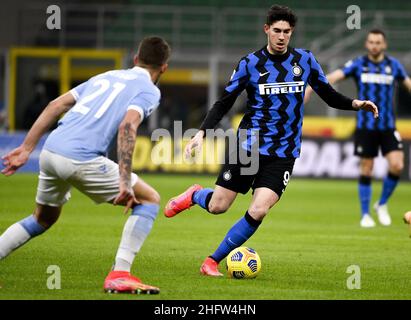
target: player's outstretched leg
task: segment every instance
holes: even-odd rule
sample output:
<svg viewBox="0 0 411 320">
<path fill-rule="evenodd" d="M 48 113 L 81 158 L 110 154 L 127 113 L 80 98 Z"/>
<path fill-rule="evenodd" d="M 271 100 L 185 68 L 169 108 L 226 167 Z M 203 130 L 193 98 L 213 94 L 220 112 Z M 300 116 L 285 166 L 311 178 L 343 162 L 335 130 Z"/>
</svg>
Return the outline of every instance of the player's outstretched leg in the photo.
<svg viewBox="0 0 411 320">
<path fill-rule="evenodd" d="M 178 196 L 169 200 L 164 210 L 165 217 L 172 217 L 182 211 L 187 209 L 196 204 L 210 213 L 215 214 L 220 214 L 225 212 L 231 205 L 237 196 L 237 192 L 231 190 L 220 186 L 216 184 L 215 189 L 207 188 L 202 188 L 200 185 L 196 184 L 187 189 L 187 190 Z"/>
<path fill-rule="evenodd" d="M 252 202 L 248 210 L 243 217 L 234 224 L 216 250 L 213 254 L 207 257 L 200 268 L 201 274 L 211 276 L 219 276 L 223 275 L 218 271 L 218 265 L 231 251 L 245 243 L 256 231 L 269 210 L 279 199 L 278 194 L 270 189 L 265 187 L 255 188 Z"/>
<path fill-rule="evenodd" d="M 0 260 L 8 256 L 10 253 L 29 241 L 31 239 L 43 233 L 56 222 L 61 211 L 61 207 L 54 207 L 39 205 L 38 203 L 35 214 L 29 216 L 22 220 L 11 225 L 0 237 Z"/>
<path fill-rule="evenodd" d="M 241 246 L 244 243 L 253 235 L 261 223 L 261 222 L 254 219 L 247 211 L 244 217 L 237 221 L 233 226 L 228 232 L 225 237 L 216 250 L 212 255 L 206 258 L 202 265 L 200 269 L 201 274 L 211 276 L 223 276 L 218 270 L 218 264 L 234 249 Z"/>
<path fill-rule="evenodd" d="M 166 205 L 164 211 L 164 215 L 169 218 L 173 217 L 179 213 L 189 208 L 195 204 L 198 204 L 204 208 L 206 208 L 207 204 L 210 200 L 213 190 L 209 188 L 205 189 L 201 186 L 197 184 L 194 184 L 185 191 L 179 195 L 170 199 Z"/>
</svg>

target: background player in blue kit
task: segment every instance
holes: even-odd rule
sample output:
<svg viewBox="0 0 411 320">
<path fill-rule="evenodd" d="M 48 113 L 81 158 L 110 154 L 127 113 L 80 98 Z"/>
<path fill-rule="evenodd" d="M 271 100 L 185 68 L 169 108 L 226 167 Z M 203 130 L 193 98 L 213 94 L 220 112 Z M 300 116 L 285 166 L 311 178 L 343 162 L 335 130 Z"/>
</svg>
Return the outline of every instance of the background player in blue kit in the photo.
<svg viewBox="0 0 411 320">
<path fill-rule="evenodd" d="M 377 213 L 378 219 L 381 224 L 387 226 L 391 224 L 391 220 L 387 206 L 387 202 L 397 185 L 404 166 L 404 160 L 403 147 L 400 136 L 396 128 L 393 101 L 394 90 L 396 81 L 402 84 L 411 92 L 411 81 L 404 68 L 398 60 L 384 53 L 387 47 L 386 37 L 384 31 L 377 29 L 373 29 L 368 32 L 365 44 L 367 54 L 348 61 L 343 68 L 335 71 L 326 76 L 331 84 L 349 77 L 353 78 L 356 82 L 360 99 L 370 99 L 379 107 L 379 118 L 375 119 L 364 111 L 359 111 L 357 115 L 357 122 L 355 134 L 355 155 L 360 156 L 359 196 L 360 200 L 362 217 L 360 223 L 361 227 L 374 227 L 375 223 L 370 214 L 370 203 L 372 191 L 371 183 L 374 159 L 378 154 L 380 148 L 389 165 L 388 174 L 383 183 L 383 189 L 379 201 L 375 203 L 374 208 Z M 307 90 L 308 96 L 311 92 Z"/>
<path fill-rule="evenodd" d="M 159 105 L 160 91 L 155 84 L 166 70 L 171 48 L 164 40 L 158 37 L 148 37 L 141 42 L 134 60 L 135 66 L 127 70 L 115 70 L 100 74 L 79 85 L 67 93 L 50 102 L 29 131 L 22 145 L 7 154 L 3 158 L 5 167 L 1 172 L 7 176 L 12 175 L 19 168 L 24 165 L 43 134 L 65 113 L 64 117 L 58 122 L 58 127 L 48 136 L 40 157 L 40 172 L 36 200 L 37 206 L 33 214 L 9 227 L 0 237 L 0 259 L 4 258 L 10 253 L 31 239 L 49 229 L 57 220 L 64 204 L 70 198 L 70 187 L 75 187 L 97 203 L 107 202 L 126 206 L 125 213 L 132 207 L 132 213 L 125 225 L 113 268 L 105 280 L 104 288 L 107 292 L 160 293 L 158 288 L 143 284 L 141 280 L 131 275 L 130 270 L 135 256 L 140 249 L 151 229 L 159 209 L 160 196 L 153 188 L 131 171 L 131 165 L 137 130 L 141 122 Z M 109 147 L 118 132 L 118 164 L 106 158 Z"/>
<path fill-rule="evenodd" d="M 164 212 L 167 217 L 172 217 L 195 204 L 199 205 L 210 213 L 217 214 L 225 212 L 232 204 L 238 193 L 247 193 L 249 189 L 253 188 L 253 197 L 250 205 L 244 216 L 230 229 L 224 239 L 213 254 L 206 258 L 200 269 L 202 274 L 212 276 L 222 276 L 218 269 L 218 263 L 226 257 L 232 249 L 240 246 L 253 235 L 272 206 L 278 202 L 288 183 L 292 172 L 295 160 L 300 154 L 303 113 L 303 103 L 305 87 L 309 83 L 325 102 L 334 108 L 346 110 L 361 110 L 371 111 L 376 118 L 378 111 L 374 103 L 370 101 L 352 100 L 335 91 L 328 82 L 320 66 L 311 51 L 289 47 L 289 42 L 297 20 L 293 12 L 287 7 L 274 5 L 269 9 L 264 30 L 267 36 L 267 45 L 241 59 L 221 97 L 209 111 L 198 132 L 186 147 L 185 152 L 188 157 L 195 148 L 200 148 L 207 130 L 213 129 L 233 105 L 237 97 L 243 90 L 247 90 L 248 98 L 247 109 L 239 127 L 247 132 L 244 141 L 239 134 L 238 144 L 240 152 L 235 152 L 236 163 L 227 163 L 222 167 L 214 189 L 204 188 L 195 184 L 182 194 L 170 200 L 167 204 Z M 239 154 L 244 150 L 252 155 L 256 141 L 259 141 L 257 153 L 258 172 L 251 175 L 243 175 L 242 170 L 248 165 L 241 163 Z"/>
</svg>

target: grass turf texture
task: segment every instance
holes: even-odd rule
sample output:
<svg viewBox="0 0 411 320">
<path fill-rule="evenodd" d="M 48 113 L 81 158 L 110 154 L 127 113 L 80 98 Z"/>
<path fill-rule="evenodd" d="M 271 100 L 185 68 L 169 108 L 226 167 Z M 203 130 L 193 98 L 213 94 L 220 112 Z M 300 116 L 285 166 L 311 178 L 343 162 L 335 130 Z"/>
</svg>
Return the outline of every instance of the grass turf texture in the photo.
<svg viewBox="0 0 411 320">
<path fill-rule="evenodd" d="M 147 283 L 159 286 L 162 292 L 155 296 L 109 295 L 102 292 L 103 281 L 112 264 L 126 218 L 122 213 L 122 208 L 105 205 L 98 206 L 74 189 L 71 199 L 64 208 L 59 221 L 47 232 L 24 246 L 0 262 L 0 299 L 226 299 L 411 299 L 411 240 L 408 236 L 408 230 L 402 221 L 402 214 L 410 209 L 411 183 L 401 183 L 389 203 L 394 225 L 390 227 L 378 226 L 372 229 L 359 228 L 359 207 L 356 181 L 309 180 L 293 179 L 279 204 L 274 207 L 257 232 L 245 245 L 256 249 L 262 260 L 262 271 L 255 280 L 234 280 L 226 277 L 210 278 L 199 275 L 199 268 L 204 258 L 213 252 L 228 230 L 245 212 L 252 195 L 238 196 L 231 209 L 223 215 L 215 216 L 205 213 L 198 205 L 172 219 L 165 218 L 161 212 L 149 237 L 137 257 L 133 266 L 133 272 Z M 31 214 L 37 182 L 37 175 L 18 174 L 10 178 L 0 177 L 0 232 L 4 231 L 9 225 Z M 162 195 L 162 208 L 169 198 L 181 192 L 192 183 L 199 183 L 205 186 L 213 186 L 215 177 L 155 175 L 142 175 L 143 179 L 155 187 Z M 361 269 L 361 290 L 347 290 L 347 268 L 351 265 L 358 265 Z M 51 290 L 47 289 L 47 268 L 51 264 L 61 268 L 61 290 Z M 373 202 L 381 192 L 381 182 L 374 182 Z M 225 272 L 225 260 L 219 270 Z"/>
</svg>

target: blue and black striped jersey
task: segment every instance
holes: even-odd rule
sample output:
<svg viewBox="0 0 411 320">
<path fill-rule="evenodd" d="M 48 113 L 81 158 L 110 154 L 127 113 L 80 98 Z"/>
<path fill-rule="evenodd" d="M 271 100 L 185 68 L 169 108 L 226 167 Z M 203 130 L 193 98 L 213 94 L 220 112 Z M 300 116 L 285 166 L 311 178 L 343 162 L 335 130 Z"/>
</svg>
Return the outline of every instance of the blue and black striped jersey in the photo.
<svg viewBox="0 0 411 320">
<path fill-rule="evenodd" d="M 219 101 L 217 101 L 209 112 L 200 129 L 204 130 L 213 128 L 229 110 L 240 93 L 245 89 L 248 96 L 247 107 L 243 118 L 238 129 L 247 129 L 247 141 L 241 145 L 251 151 L 251 145 L 257 140 L 255 137 L 258 131 L 259 143 L 259 154 L 264 155 L 285 158 L 298 158 L 300 153 L 304 106 L 303 102 L 306 84 L 310 84 L 315 91 L 331 106 L 341 109 L 352 110 L 352 100 L 343 96 L 332 89 L 321 67 L 311 52 L 307 50 L 289 47 L 286 53 L 282 55 L 272 55 L 265 47 L 242 58 L 239 62 Z"/>
<path fill-rule="evenodd" d="M 346 77 L 353 77 L 356 83 L 358 90 L 359 99 L 373 101 L 377 106 L 379 110 L 379 118 L 374 119 L 373 115 L 362 110 L 357 113 L 357 129 L 380 130 L 395 129 L 395 118 L 393 106 L 393 98 L 395 82 L 403 80 L 407 77 L 407 73 L 399 61 L 392 57 L 385 55 L 384 59 L 378 63 L 373 62 L 365 55 L 349 61 L 345 65 L 342 69 Z"/>
</svg>

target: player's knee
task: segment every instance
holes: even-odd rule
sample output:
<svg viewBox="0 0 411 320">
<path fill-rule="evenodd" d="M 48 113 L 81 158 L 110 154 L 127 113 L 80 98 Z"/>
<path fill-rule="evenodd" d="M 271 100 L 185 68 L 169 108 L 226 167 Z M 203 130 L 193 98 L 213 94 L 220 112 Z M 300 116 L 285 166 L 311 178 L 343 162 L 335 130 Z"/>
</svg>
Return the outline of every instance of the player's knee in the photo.
<svg viewBox="0 0 411 320">
<path fill-rule="evenodd" d="M 148 202 L 155 204 L 160 205 L 161 198 L 160 195 L 157 191 L 153 191 L 152 193 L 151 191 L 149 198 L 148 197 Z"/>
<path fill-rule="evenodd" d="M 400 175 L 403 170 L 404 166 L 403 162 L 399 161 L 398 162 L 392 163 L 389 170 L 390 172 L 396 175 Z"/>
<path fill-rule="evenodd" d="M 220 214 L 226 212 L 228 208 L 224 203 L 220 203 L 210 202 L 208 206 L 208 211 L 213 214 Z"/>
<path fill-rule="evenodd" d="M 373 167 L 373 163 L 369 162 L 362 162 L 360 167 L 361 171 L 361 175 L 370 176 L 372 175 Z"/>
<path fill-rule="evenodd" d="M 390 172 L 396 175 L 397 176 L 399 176 L 404 168 L 404 165 L 400 163 L 395 163 L 397 164 L 393 164 L 390 168 Z"/>
<path fill-rule="evenodd" d="M 262 205 L 258 204 L 254 204 L 256 205 L 252 205 L 249 209 L 248 212 L 255 220 L 259 221 L 263 220 L 269 211 L 269 207 Z"/>
</svg>

